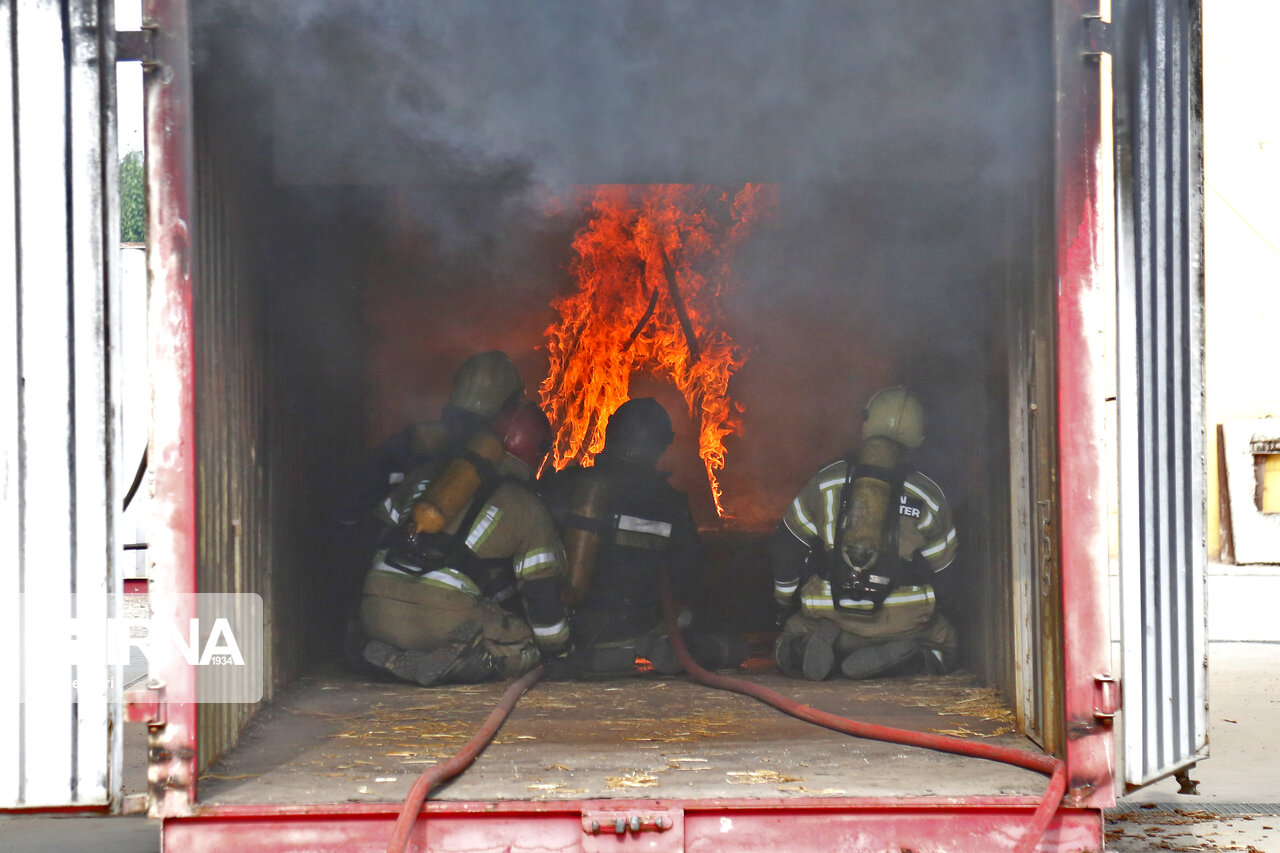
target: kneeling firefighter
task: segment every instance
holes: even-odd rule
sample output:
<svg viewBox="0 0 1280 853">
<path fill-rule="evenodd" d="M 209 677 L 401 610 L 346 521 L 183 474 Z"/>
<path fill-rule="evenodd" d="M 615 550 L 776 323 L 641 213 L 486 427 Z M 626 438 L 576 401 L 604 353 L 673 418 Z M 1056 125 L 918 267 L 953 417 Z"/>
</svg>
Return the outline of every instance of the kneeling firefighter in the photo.
<svg viewBox="0 0 1280 853">
<path fill-rule="evenodd" d="M 345 477 L 335 495 L 333 513 L 343 523 L 355 523 L 382 502 L 410 469 L 448 454 L 462 446 L 477 433 L 488 433 L 497 417 L 520 403 L 524 395 L 525 387 L 517 369 L 505 352 L 489 351 L 469 356 L 453 377 L 449 399 L 439 420 L 412 424 L 385 440 L 364 459 L 358 470 Z"/>
<path fill-rule="evenodd" d="M 668 412 L 653 398 L 637 398 L 621 405 L 607 422 L 605 445 L 591 468 L 573 466 L 545 477 L 539 486 L 560 528 L 568 559 L 566 601 L 574 608 L 571 621 L 574 652 L 552 674 L 585 676 L 642 671 L 648 661 L 658 673 L 673 674 L 682 670 L 665 632 L 658 572 L 666 566 L 677 601 L 690 602 L 699 588 L 701 547 L 686 495 L 668 484 L 668 474 L 655 466 L 675 436 Z M 688 609 L 682 607 L 681 626 L 691 652 L 701 665 L 712 669 L 740 664 L 742 655 L 726 637 L 699 629 Z"/>
<path fill-rule="evenodd" d="M 946 498 L 936 483 L 906 463 L 906 456 L 924 441 L 924 409 L 919 399 L 901 386 L 878 391 L 866 405 L 860 448 L 821 469 L 791 503 L 775 533 L 773 544 L 774 593 L 783 630 L 775 645 L 775 661 L 785 675 L 822 681 L 835 671 L 851 679 L 910 672 L 949 672 L 957 665 L 957 638 L 953 627 L 936 606 L 934 578 L 951 564 L 956 551 L 956 535 Z"/>
<path fill-rule="evenodd" d="M 561 595 L 564 555 L 549 512 L 527 484 L 550 448 L 551 430 L 544 413 L 528 401 L 499 416 L 489 440 L 501 453 L 476 440 L 446 457 L 415 468 L 375 512 L 387 530 L 365 580 L 360 607 L 360 624 L 368 640 L 363 649 L 363 660 L 402 679 L 426 686 L 448 682 L 473 682 L 519 675 L 537 664 L 541 656 L 563 653 L 570 637 Z"/>
</svg>

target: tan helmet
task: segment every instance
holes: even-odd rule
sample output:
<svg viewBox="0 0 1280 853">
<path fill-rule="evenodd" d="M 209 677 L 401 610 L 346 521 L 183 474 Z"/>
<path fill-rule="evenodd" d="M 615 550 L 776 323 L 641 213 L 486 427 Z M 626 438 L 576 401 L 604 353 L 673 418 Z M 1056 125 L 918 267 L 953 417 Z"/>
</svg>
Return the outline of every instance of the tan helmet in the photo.
<svg viewBox="0 0 1280 853">
<path fill-rule="evenodd" d="M 500 351 L 490 351 L 474 355 L 467 359 L 455 375 L 448 404 L 454 408 L 468 411 L 486 418 L 492 418 L 508 405 L 523 397 L 524 385 L 516 367 L 505 353 Z"/>
<path fill-rule="evenodd" d="M 870 398 L 864 411 L 863 440 L 875 437 L 887 438 L 910 449 L 918 448 L 924 441 L 925 414 L 923 405 L 916 396 L 900 385 L 879 391 Z"/>
</svg>

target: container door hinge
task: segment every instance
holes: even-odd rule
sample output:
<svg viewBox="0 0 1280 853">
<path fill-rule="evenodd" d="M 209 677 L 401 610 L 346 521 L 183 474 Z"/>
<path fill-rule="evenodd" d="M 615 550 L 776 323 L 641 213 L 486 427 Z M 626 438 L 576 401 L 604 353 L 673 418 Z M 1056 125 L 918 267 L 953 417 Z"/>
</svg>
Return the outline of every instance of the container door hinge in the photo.
<svg viewBox="0 0 1280 853">
<path fill-rule="evenodd" d="M 1085 30 L 1085 34 L 1083 54 L 1084 58 L 1097 59 L 1103 54 L 1113 55 L 1113 49 L 1110 23 L 1097 14 L 1084 15 L 1083 19 Z"/>
<path fill-rule="evenodd" d="M 173 731 L 167 716 L 166 684 L 162 679 L 152 678 L 144 689 L 127 692 L 124 697 L 126 718 L 129 722 L 146 722 L 148 732 L 147 800 L 149 817 L 164 817 L 190 814 L 195 792 L 195 751 L 191 746 L 183 744 Z"/>
<path fill-rule="evenodd" d="M 655 851 L 684 851 L 683 810 L 662 807 L 648 808 L 633 808 L 595 809 L 582 812 L 582 826 L 585 836 L 583 844 L 584 853 L 614 850 L 624 845 L 629 849 L 641 849 Z"/>
<path fill-rule="evenodd" d="M 144 688 L 127 691 L 124 696 L 125 714 L 127 722 L 141 722 L 150 725 L 163 725 L 165 721 L 165 683 L 158 679 L 151 679 Z"/>
<path fill-rule="evenodd" d="M 116 61 L 121 62 L 129 62 L 134 61 L 141 62 L 145 65 L 153 65 L 157 64 L 155 52 L 155 28 L 145 28 L 135 31 L 116 31 Z"/>
<path fill-rule="evenodd" d="M 150 744 L 165 729 L 166 710 L 164 682 L 157 679 L 151 679 L 145 687 L 125 692 L 123 697 L 125 721 L 148 724 L 148 779 L 152 776 L 150 768 L 151 759 Z M 135 814 L 154 811 L 155 807 L 155 800 L 152 794 L 152 787 L 149 782 L 147 794 L 127 794 L 122 801 L 122 811 L 126 814 Z"/>
<path fill-rule="evenodd" d="M 1110 675 L 1105 674 L 1094 676 L 1094 717 L 1101 722 L 1109 722 L 1113 720 L 1121 705 L 1121 686 L 1119 680 Z"/>
</svg>

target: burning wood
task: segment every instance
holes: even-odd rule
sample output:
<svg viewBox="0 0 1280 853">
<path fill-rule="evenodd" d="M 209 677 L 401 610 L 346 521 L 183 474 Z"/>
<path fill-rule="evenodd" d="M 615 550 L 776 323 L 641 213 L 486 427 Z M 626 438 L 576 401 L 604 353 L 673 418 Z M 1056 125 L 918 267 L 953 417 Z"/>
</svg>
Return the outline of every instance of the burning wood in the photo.
<svg viewBox="0 0 1280 853">
<path fill-rule="evenodd" d="M 559 470 L 572 461 L 588 463 L 604 445 L 604 426 L 614 411 L 629 398 L 630 375 L 639 370 L 673 381 L 699 428 L 699 448 L 718 513 L 724 515 L 716 472 L 724 466 L 724 438 L 740 429 L 740 420 L 728 392 L 729 379 L 745 362 L 745 353 L 723 328 L 719 300 L 731 281 L 731 258 L 755 221 L 774 205 L 773 192 L 763 185 L 748 185 L 734 195 L 695 185 L 602 186 L 582 198 L 589 220 L 574 238 L 576 289 L 553 302 L 561 319 L 546 330 L 551 370 L 540 388 L 542 404 L 557 430 L 550 463 Z"/>
<path fill-rule="evenodd" d="M 659 243 L 658 249 L 663 277 L 667 283 L 671 301 L 683 332 L 687 346 L 690 352 L 690 365 L 696 364 L 700 356 L 700 350 L 696 333 L 694 329 L 669 260 L 665 251 Z"/>
</svg>

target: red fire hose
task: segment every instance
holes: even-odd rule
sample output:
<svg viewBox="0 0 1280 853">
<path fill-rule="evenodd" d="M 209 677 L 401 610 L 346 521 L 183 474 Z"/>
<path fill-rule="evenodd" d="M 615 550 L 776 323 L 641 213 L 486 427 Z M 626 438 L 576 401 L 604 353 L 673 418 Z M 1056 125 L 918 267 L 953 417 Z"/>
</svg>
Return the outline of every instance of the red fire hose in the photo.
<svg viewBox="0 0 1280 853">
<path fill-rule="evenodd" d="M 670 641 L 687 673 L 704 685 L 750 696 L 801 720 L 858 737 L 1001 762 L 1050 775 L 1049 785 L 1032 818 L 1031 824 L 1016 848 L 1017 853 L 1032 853 L 1051 821 L 1066 790 L 1066 765 L 1055 757 L 941 735 L 894 728 L 851 720 L 797 702 L 761 685 L 742 679 L 713 673 L 700 667 L 689 654 L 677 624 L 677 609 L 665 571 L 661 579 L 663 608 Z M 407 848 L 408 838 L 430 791 L 468 766 L 492 738 L 524 692 L 544 676 L 546 668 L 538 666 L 512 684 L 477 732 L 458 754 L 426 770 L 413 785 L 398 817 L 387 849 L 389 853 L 403 853 Z"/>
<path fill-rule="evenodd" d="M 690 655 L 677 626 L 677 608 L 665 570 L 661 578 L 662 600 L 668 635 L 680 661 L 689 675 L 707 686 L 751 696 L 785 713 L 811 723 L 858 737 L 895 743 L 1001 762 L 1050 775 L 1048 788 L 1033 816 L 1030 827 L 1016 848 L 1017 853 L 1031 853 L 1051 821 L 1066 790 L 1066 765 L 1057 758 L 1001 746 L 972 742 L 948 736 L 911 731 L 851 720 L 797 702 L 761 685 L 743 679 L 713 673 L 700 667 Z"/>
<path fill-rule="evenodd" d="M 492 710 L 479 730 L 458 753 L 444 762 L 429 768 L 414 783 L 397 818 L 387 849 L 389 853 L 403 853 L 407 848 L 409 836 L 430 791 L 444 781 L 456 775 L 468 766 L 493 737 L 524 692 L 544 676 L 545 668 L 540 665 L 517 680 L 505 691 L 498 705 Z"/>
</svg>

